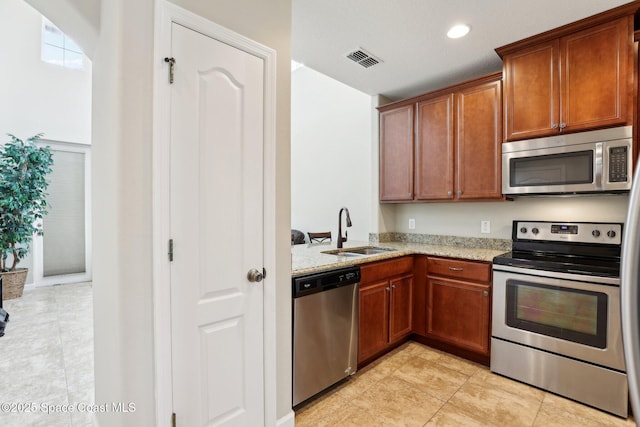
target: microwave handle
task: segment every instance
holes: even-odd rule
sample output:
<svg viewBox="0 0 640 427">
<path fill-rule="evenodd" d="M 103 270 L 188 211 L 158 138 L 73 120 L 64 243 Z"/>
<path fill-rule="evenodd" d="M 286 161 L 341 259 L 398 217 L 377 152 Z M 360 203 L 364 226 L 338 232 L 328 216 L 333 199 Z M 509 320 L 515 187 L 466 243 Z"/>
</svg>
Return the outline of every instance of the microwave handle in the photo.
<svg viewBox="0 0 640 427">
<path fill-rule="evenodd" d="M 602 183 L 604 173 L 603 169 L 604 165 L 603 157 L 604 151 L 603 147 L 603 143 L 595 143 L 594 163 L 595 162 L 594 168 L 596 189 L 600 190 L 603 189 L 603 181 Z"/>
</svg>

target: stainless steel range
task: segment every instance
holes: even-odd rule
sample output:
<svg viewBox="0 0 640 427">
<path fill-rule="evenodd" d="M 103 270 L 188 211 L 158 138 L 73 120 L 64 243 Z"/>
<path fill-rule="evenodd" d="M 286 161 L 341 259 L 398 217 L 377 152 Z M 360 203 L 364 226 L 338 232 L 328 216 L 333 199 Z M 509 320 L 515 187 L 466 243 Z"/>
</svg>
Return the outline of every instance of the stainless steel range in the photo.
<svg viewBox="0 0 640 427">
<path fill-rule="evenodd" d="M 576 223 L 536 221 L 514 221 L 512 252 L 494 258 L 491 367 L 493 372 L 530 384 L 623 417 L 628 416 L 628 389 L 621 334 L 620 301 L 620 253 L 622 234 L 622 223 Z"/>
</svg>

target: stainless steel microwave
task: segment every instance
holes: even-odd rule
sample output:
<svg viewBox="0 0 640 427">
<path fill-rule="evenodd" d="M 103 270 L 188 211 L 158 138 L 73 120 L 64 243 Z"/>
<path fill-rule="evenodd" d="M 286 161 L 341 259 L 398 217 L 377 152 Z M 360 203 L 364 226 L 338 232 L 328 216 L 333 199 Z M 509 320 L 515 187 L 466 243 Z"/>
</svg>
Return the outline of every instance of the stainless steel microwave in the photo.
<svg viewBox="0 0 640 427">
<path fill-rule="evenodd" d="M 593 193 L 612 193 L 630 191 L 632 182 L 632 126 L 621 127 L 506 143 L 502 144 L 502 192 L 506 195 L 537 195 Z"/>
</svg>

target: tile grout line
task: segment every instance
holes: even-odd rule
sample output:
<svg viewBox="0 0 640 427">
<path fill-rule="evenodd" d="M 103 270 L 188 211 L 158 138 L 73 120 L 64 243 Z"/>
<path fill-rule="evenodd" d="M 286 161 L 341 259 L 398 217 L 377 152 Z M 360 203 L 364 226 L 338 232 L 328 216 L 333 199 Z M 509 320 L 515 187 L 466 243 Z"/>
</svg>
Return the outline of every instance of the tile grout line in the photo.
<svg viewBox="0 0 640 427">
<path fill-rule="evenodd" d="M 531 427 L 535 426 L 536 424 L 536 422 L 540 414 L 544 399 L 545 396 L 542 396 L 544 397 L 540 400 L 538 409 L 531 425 Z"/>
<path fill-rule="evenodd" d="M 471 378 L 475 373 L 466 377 L 468 378 L 457 388 L 455 392 L 450 395 L 449 397 L 438 410 L 433 415 L 427 422 L 423 427 L 427 425 L 438 413 L 440 413 L 447 403 L 449 403 L 452 398 L 457 394 L 464 385 L 468 383 Z M 468 413 L 467 411 L 462 408 L 460 408 L 456 405 L 453 403 L 451 403 L 452 406 L 466 413 Z M 474 417 L 470 417 L 474 419 L 476 418 Z M 486 421 L 483 418 L 482 421 Z"/>
<path fill-rule="evenodd" d="M 70 399 L 69 380 L 64 349 L 64 343 L 62 337 L 62 329 L 60 325 L 60 314 L 58 300 L 58 292 L 54 284 L 52 288 L 55 310 L 55 316 L 58 335 L 59 340 L 60 344 L 60 350 L 62 362 L 62 367 L 64 372 L 66 387 L 66 396 L 67 404 L 71 405 L 72 403 Z M 69 421 L 69 426 L 73 426 L 73 420 L 70 412 L 68 413 Z"/>
</svg>

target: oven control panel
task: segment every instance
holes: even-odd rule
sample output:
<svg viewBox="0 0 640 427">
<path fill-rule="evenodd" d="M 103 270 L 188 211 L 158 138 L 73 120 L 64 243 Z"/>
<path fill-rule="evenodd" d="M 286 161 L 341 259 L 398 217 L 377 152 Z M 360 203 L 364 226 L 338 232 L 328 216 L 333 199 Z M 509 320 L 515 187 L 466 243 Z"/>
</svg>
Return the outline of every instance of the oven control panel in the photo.
<svg viewBox="0 0 640 427">
<path fill-rule="evenodd" d="M 576 243 L 591 243 L 620 245 L 622 240 L 622 224 L 618 223 L 592 223 L 580 222 L 572 223 L 539 221 L 541 222 L 525 221 L 516 221 L 514 224 L 514 237 L 519 240 L 554 241 L 560 241 Z"/>
</svg>

